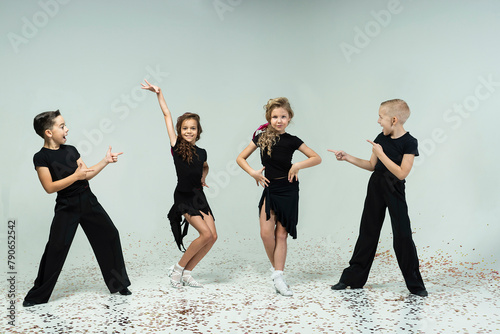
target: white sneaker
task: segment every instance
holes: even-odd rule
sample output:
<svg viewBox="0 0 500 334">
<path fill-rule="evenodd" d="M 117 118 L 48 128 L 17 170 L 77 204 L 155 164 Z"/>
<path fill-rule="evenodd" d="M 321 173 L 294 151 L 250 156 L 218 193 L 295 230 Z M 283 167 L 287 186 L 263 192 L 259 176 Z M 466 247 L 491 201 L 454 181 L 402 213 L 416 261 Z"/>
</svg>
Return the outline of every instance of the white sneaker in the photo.
<svg viewBox="0 0 500 334">
<path fill-rule="evenodd" d="M 284 276 L 281 274 L 273 274 L 272 278 L 273 278 L 275 288 L 277 293 L 278 293 L 284 296 L 292 296 L 293 294 L 289 287 L 284 279 Z"/>
<path fill-rule="evenodd" d="M 174 266 L 171 266 L 168 271 L 168 277 L 170 278 L 170 282 L 173 288 L 178 288 L 182 287 L 181 279 L 182 275 L 182 273 L 180 273 L 174 270 Z"/>
<path fill-rule="evenodd" d="M 203 288 L 203 285 L 199 283 L 190 275 L 182 275 L 181 281 L 184 286 L 187 286 L 195 288 Z"/>
<path fill-rule="evenodd" d="M 290 287 L 286 281 L 284 274 L 283 276 L 282 274 L 282 277 L 283 281 L 288 288 L 289 290 Z"/>
</svg>

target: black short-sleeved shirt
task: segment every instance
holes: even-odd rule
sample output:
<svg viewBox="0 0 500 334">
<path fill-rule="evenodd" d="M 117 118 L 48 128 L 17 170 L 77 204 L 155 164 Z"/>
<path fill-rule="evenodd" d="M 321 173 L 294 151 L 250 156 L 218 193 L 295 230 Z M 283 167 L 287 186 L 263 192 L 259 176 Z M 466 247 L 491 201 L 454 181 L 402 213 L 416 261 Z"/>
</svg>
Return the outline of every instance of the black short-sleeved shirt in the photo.
<svg viewBox="0 0 500 334">
<path fill-rule="evenodd" d="M 53 182 L 63 179 L 73 174 L 78 167 L 77 161 L 81 156 L 75 147 L 68 145 L 61 145 L 59 149 L 55 150 L 42 147 L 41 150 L 34 155 L 33 160 L 35 168 L 38 167 L 46 167 L 49 169 Z M 89 184 L 87 180 L 78 180 L 69 186 L 59 191 L 58 192 L 58 197 L 67 197 L 78 194 L 85 190 Z"/>
<path fill-rule="evenodd" d="M 172 153 L 176 170 L 177 178 L 178 182 L 177 186 L 177 190 L 181 191 L 190 192 L 194 189 L 199 189 L 203 186 L 201 184 L 201 180 L 203 173 L 203 165 L 207 160 L 207 154 L 206 150 L 198 147 L 196 145 L 194 146 L 196 154 L 193 154 L 193 158 L 191 163 L 184 161 L 180 155 L 176 151 L 178 144 L 177 140 L 176 143 L 172 150 Z"/>
<path fill-rule="evenodd" d="M 261 160 L 262 164 L 265 168 L 264 172 L 266 177 L 270 180 L 278 178 L 287 177 L 292 164 L 292 158 L 294 153 L 303 143 L 302 139 L 284 132 L 283 134 L 279 135 L 275 144 L 272 148 L 271 156 L 268 156 L 267 149 L 261 150 Z M 261 134 L 259 134 L 253 138 L 253 142 L 258 146 L 258 140 Z"/>
<path fill-rule="evenodd" d="M 403 158 L 404 154 L 412 154 L 416 156 L 420 155 L 419 154 L 418 149 L 418 143 L 417 139 L 412 136 L 407 132 L 402 136 L 393 140 L 390 136 L 386 136 L 382 133 L 379 134 L 374 141 L 382 146 L 384 152 L 388 157 L 391 160 L 399 166 L 401 165 Z M 375 167 L 375 171 L 386 171 L 388 170 L 384 164 L 379 160 L 378 160 Z"/>
</svg>

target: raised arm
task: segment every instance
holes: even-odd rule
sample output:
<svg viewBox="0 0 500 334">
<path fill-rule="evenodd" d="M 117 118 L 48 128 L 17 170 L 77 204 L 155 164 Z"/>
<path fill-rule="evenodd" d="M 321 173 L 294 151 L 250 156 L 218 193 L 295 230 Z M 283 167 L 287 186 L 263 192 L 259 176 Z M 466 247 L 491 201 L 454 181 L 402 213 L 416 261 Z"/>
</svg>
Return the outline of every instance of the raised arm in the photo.
<svg viewBox="0 0 500 334">
<path fill-rule="evenodd" d="M 262 173 L 265 167 L 264 167 L 259 170 L 255 170 L 248 164 L 247 160 L 250 155 L 258 148 L 253 141 L 238 155 L 236 160 L 237 164 L 251 176 L 256 180 L 257 185 L 261 185 L 265 188 L 270 182 Z"/>
<path fill-rule="evenodd" d="M 322 160 L 321 157 L 304 143 L 297 149 L 309 158 L 300 162 L 294 163 L 290 169 L 288 175 L 288 180 L 292 183 L 293 179 L 298 180 L 298 173 L 300 169 L 308 168 L 320 164 Z"/>
<path fill-rule="evenodd" d="M 343 151 L 331 150 L 327 150 L 334 153 L 338 161 L 346 161 L 356 166 L 369 171 L 373 171 L 377 162 L 377 157 L 373 152 L 370 158 L 370 160 L 366 160 L 355 157 L 350 155 Z"/>
<path fill-rule="evenodd" d="M 145 79 L 146 84 L 141 83 L 142 89 L 149 90 L 157 94 L 157 96 L 161 109 L 163 113 L 166 126 L 171 146 L 173 147 L 176 143 L 177 137 L 174 126 L 172 117 L 165 100 L 162 92 L 160 88 L 151 84 Z"/>
<path fill-rule="evenodd" d="M 414 160 L 415 156 L 414 154 L 404 154 L 402 160 L 401 167 L 395 163 L 389 158 L 387 156 L 380 145 L 369 140 L 366 140 L 373 145 L 372 151 L 374 155 L 376 155 L 379 160 L 384 164 L 386 168 L 400 180 L 404 180 L 410 172 L 413 165 Z"/>
</svg>

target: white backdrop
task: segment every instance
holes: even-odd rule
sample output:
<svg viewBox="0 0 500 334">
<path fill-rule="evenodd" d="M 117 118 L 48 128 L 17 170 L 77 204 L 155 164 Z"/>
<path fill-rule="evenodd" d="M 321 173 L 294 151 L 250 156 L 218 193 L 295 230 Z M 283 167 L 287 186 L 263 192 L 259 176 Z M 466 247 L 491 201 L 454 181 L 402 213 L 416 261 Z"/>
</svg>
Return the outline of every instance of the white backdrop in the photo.
<svg viewBox="0 0 500 334">
<path fill-rule="evenodd" d="M 288 96 L 297 115 L 288 129 L 323 157 L 323 164 L 300 172 L 301 190 L 299 238 L 344 245 L 347 259 L 357 233 L 369 173 L 333 159 L 327 148 L 342 149 L 361 158 L 369 158 L 372 149 L 365 139 L 374 139 L 381 129 L 377 123 L 378 105 L 391 97 L 405 99 L 413 112 L 405 127 L 419 140 L 421 154 L 407 180 L 407 196 L 417 249 L 448 253 L 457 260 L 494 263 L 500 256 L 498 247 L 499 159 L 494 133 L 497 129 L 500 82 L 498 34 L 500 5 L 498 1 L 340 1 L 252 1 L 248 0 L 166 1 L 110 1 L 44 0 L 0 3 L 1 55 L 0 109 L 1 115 L 1 235 L 4 242 L 9 217 L 18 221 L 18 254 L 28 263 L 37 263 L 42 254 L 52 217 L 55 196 L 44 193 L 33 168 L 32 156 L 44 144 L 31 127 L 34 116 L 43 111 L 60 109 L 70 129 L 67 143 L 76 146 L 89 167 L 103 158 L 108 145 L 124 153 L 117 164 L 109 166 L 91 182 L 92 189 L 115 222 L 126 244 L 157 238 L 172 241 L 165 215 L 171 205 L 176 179 L 164 123 L 155 95 L 139 89 L 144 77 L 162 88 L 174 117 L 189 110 L 200 114 L 204 131 L 198 145 L 208 150 L 210 171 L 207 191 L 221 239 L 258 238 L 257 204 L 261 191 L 250 177 L 235 165 L 235 157 L 249 142 L 256 127 L 265 122 L 263 106 L 269 98 Z M 72 252 L 87 254 L 90 248 L 80 230 Z M 382 243 L 391 247 L 389 220 L 384 227 Z M 250 160 L 254 168 L 260 167 L 257 153 Z"/>
</svg>

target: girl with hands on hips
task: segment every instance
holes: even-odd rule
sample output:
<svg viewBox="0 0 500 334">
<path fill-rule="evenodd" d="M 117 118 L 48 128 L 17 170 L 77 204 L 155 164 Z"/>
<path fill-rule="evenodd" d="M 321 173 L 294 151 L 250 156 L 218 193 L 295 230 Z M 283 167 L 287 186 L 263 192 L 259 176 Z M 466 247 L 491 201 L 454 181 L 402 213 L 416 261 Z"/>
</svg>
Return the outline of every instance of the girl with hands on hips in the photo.
<svg viewBox="0 0 500 334">
<path fill-rule="evenodd" d="M 263 171 L 265 170 L 265 167 L 262 168 L 258 170 L 250 170 L 249 173 L 256 181 L 257 185 L 261 185 L 262 187 L 266 187 L 269 185 L 270 181 L 263 175 Z M 245 157 L 245 161 L 246 163 L 246 159 Z"/>
<path fill-rule="evenodd" d="M 272 278 L 277 292 L 285 296 L 294 295 L 285 280 L 283 274 L 287 251 L 287 238 L 289 233 L 294 239 L 298 238 L 296 228 L 298 220 L 298 195 L 299 189 L 298 174 L 299 170 L 317 165 L 321 162 L 321 158 L 300 139 L 285 132 L 288 125 L 294 114 L 288 99 L 282 97 L 274 99 L 270 99 L 265 106 L 267 123 L 257 128 L 262 132 L 253 138 L 249 145 L 241 152 L 237 158 L 238 165 L 254 178 L 257 184 L 264 188 L 259 204 L 260 226 L 264 247 L 271 264 Z M 246 159 L 259 147 L 263 168 L 255 171 L 248 163 Z M 292 164 L 292 156 L 297 149 L 307 156 L 306 160 Z"/>
</svg>

